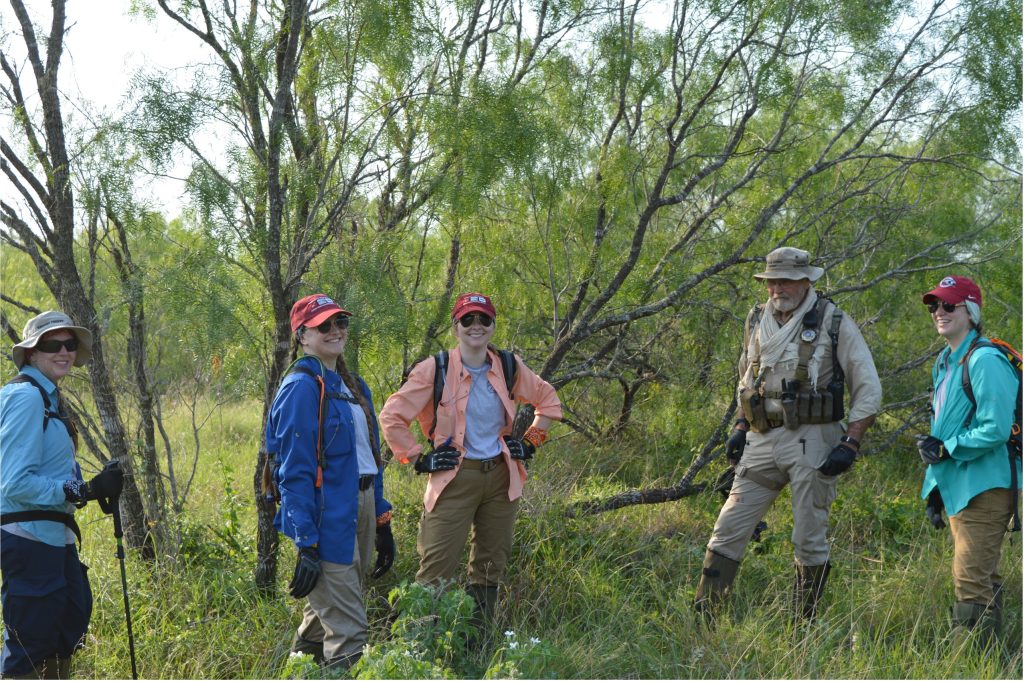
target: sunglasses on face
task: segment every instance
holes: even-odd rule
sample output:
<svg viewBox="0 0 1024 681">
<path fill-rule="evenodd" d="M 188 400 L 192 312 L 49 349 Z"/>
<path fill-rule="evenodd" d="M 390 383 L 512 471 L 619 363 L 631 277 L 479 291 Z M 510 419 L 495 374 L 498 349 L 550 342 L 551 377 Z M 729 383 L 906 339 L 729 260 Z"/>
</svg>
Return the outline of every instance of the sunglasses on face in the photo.
<svg viewBox="0 0 1024 681">
<path fill-rule="evenodd" d="M 484 327 L 490 327 L 493 322 L 492 318 L 483 314 L 476 314 L 472 313 L 464 316 L 459 319 L 459 322 L 463 328 L 470 328 L 477 320 Z"/>
<path fill-rule="evenodd" d="M 48 354 L 54 354 L 60 352 L 62 347 L 70 352 L 76 351 L 78 347 L 78 342 L 77 338 L 73 337 L 72 338 L 63 340 L 57 340 L 53 339 L 41 341 L 35 345 L 35 350 Z"/>
<path fill-rule="evenodd" d="M 327 320 L 314 328 L 321 334 L 326 334 L 330 332 L 332 326 L 333 326 L 340 330 L 346 330 L 349 326 L 349 317 L 341 315 Z"/>
<path fill-rule="evenodd" d="M 946 313 L 952 313 L 959 307 L 966 306 L 963 304 L 953 304 L 945 302 L 932 301 L 932 302 L 927 303 L 927 307 L 930 313 L 933 314 L 937 312 L 940 306 Z"/>
</svg>

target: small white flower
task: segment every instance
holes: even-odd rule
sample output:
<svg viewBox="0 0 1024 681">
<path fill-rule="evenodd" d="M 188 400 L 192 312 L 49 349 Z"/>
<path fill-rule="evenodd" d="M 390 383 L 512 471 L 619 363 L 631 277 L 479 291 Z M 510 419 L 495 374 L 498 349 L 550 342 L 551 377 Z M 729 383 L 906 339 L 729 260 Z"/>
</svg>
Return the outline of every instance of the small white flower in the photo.
<svg viewBox="0 0 1024 681">
<path fill-rule="evenodd" d="M 291 651 L 289 654 L 289 658 L 292 658 L 301 657 L 305 654 L 297 651 Z"/>
<path fill-rule="evenodd" d="M 535 637 L 531 637 L 529 642 L 533 645 L 538 645 L 541 641 L 539 638 Z"/>
<path fill-rule="evenodd" d="M 508 644 L 510 650 L 514 650 L 518 648 L 518 642 L 514 641 L 513 641 Z"/>
<path fill-rule="evenodd" d="M 506 630 L 503 635 L 507 638 L 513 638 L 516 636 L 515 635 L 514 631 L 510 630 Z"/>
</svg>

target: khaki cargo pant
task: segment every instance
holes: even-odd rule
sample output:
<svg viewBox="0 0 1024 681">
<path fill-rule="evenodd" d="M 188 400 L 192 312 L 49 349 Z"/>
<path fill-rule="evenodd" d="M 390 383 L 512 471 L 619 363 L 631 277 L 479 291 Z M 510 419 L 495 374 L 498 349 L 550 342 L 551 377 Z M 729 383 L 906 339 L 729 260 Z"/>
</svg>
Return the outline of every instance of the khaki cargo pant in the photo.
<svg viewBox="0 0 1024 681">
<path fill-rule="evenodd" d="M 492 586 L 501 584 L 511 551 L 514 525 L 519 500 L 508 500 L 509 470 L 502 457 L 485 461 L 463 460 L 456 477 L 446 486 L 431 512 L 424 511 L 420 524 L 417 542 L 420 564 L 416 577 L 418 583 L 436 585 L 456 578 L 462 552 L 468 535 L 471 543 L 468 571 L 469 584 Z"/>
<path fill-rule="evenodd" d="M 839 422 L 802 426 L 795 430 L 779 427 L 764 433 L 749 432 L 744 453 L 736 469 L 736 475 L 730 495 L 721 511 L 708 544 L 708 549 L 733 560 L 740 561 L 755 528 L 788 483 L 791 487 L 794 524 L 792 538 L 796 562 L 807 567 L 828 563 L 829 551 L 827 535 L 830 506 L 836 498 L 837 476 L 825 476 L 816 470 L 836 445 L 843 432 Z"/>
<path fill-rule="evenodd" d="M 988 490 L 972 498 L 967 507 L 948 519 L 954 543 L 953 576 L 956 601 L 988 605 L 994 598 L 993 584 L 1002 584 L 1002 578 L 998 572 L 1003 538 L 1011 517 L 1010 502 L 1012 493 L 1006 487 Z"/>
<path fill-rule="evenodd" d="M 325 659 L 329 661 L 361 652 L 368 641 L 368 624 L 363 595 L 364 578 L 370 566 L 375 546 L 376 525 L 374 487 L 359 492 L 359 502 L 356 543 L 352 565 L 321 561 L 321 574 L 313 590 L 308 595 L 298 633 L 301 638 L 316 643 L 323 641 Z"/>
</svg>

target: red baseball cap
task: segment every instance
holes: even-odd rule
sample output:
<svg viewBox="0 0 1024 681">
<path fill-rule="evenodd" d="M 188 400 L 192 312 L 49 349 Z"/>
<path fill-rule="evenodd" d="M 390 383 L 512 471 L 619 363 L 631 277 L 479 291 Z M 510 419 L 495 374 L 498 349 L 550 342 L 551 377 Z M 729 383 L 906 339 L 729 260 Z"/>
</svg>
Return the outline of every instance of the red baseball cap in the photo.
<svg viewBox="0 0 1024 681">
<path fill-rule="evenodd" d="M 970 278 L 958 276 L 945 276 L 935 288 L 923 295 L 922 300 L 926 304 L 936 299 L 952 304 L 956 304 L 968 301 L 975 303 L 980 307 L 982 303 L 982 297 L 980 289 Z"/>
<path fill-rule="evenodd" d="M 290 313 L 291 329 L 293 333 L 303 326 L 309 327 L 317 326 L 338 313 L 348 316 L 353 314 L 345 310 L 329 297 L 322 293 L 316 293 L 305 297 L 297 301 L 293 306 Z"/>
<path fill-rule="evenodd" d="M 479 293 L 475 293 L 471 292 L 460 295 L 456 301 L 452 311 L 452 319 L 457 320 L 471 312 L 483 312 L 492 318 L 496 318 L 496 311 L 489 297 Z"/>
</svg>

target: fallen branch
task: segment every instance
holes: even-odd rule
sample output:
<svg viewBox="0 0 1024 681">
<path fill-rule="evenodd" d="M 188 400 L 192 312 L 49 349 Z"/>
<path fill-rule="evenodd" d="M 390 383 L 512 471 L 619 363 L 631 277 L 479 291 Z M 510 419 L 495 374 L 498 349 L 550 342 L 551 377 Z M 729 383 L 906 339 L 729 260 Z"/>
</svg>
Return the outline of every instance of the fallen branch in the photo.
<svg viewBox="0 0 1024 681">
<path fill-rule="evenodd" d="M 673 487 L 632 490 L 615 495 L 607 499 L 578 502 L 569 506 L 564 514 L 568 517 L 577 517 L 585 515 L 592 515 L 633 505 L 661 503 L 672 501 L 699 493 L 706 487 L 705 483 L 693 484 L 693 480 L 699 471 L 703 468 L 719 454 L 717 450 L 724 440 L 724 433 L 736 410 L 736 401 L 734 397 L 718 426 L 700 453 L 693 461 L 679 483 Z"/>
</svg>

